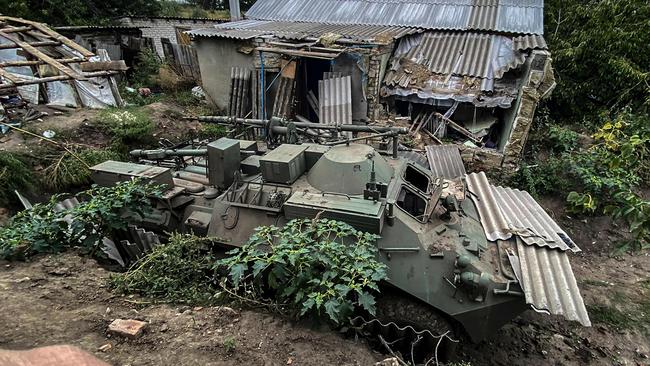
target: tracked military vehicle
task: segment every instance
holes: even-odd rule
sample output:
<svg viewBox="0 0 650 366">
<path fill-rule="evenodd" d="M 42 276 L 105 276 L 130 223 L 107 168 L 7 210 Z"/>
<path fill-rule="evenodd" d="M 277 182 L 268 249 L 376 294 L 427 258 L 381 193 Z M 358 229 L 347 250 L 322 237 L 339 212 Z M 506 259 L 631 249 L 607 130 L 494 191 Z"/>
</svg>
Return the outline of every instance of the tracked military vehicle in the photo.
<svg viewBox="0 0 650 366">
<path fill-rule="evenodd" d="M 463 333 L 476 342 L 485 338 L 526 309 L 561 315 L 589 326 L 589 319 L 566 254 L 580 250 L 528 193 L 492 185 L 483 173 L 466 174 L 458 149 L 452 146 L 429 148 L 428 158 L 421 154 L 400 151 L 396 136 L 407 131 L 393 127 L 331 126 L 297 122 L 248 120 L 211 116 L 203 121 L 265 129 L 266 142 L 223 138 L 203 146 L 188 146 L 177 149 L 137 150 L 131 153 L 136 163 L 106 162 L 93 167 L 93 177 L 98 184 L 110 185 L 117 181 L 138 177 L 166 185 L 167 190 L 153 214 L 139 221 L 135 239 L 124 241 L 120 251 L 124 258 L 137 256 L 153 244 L 149 233 L 176 230 L 219 238 L 226 246 L 241 246 L 259 225 L 283 225 L 291 219 L 321 217 L 343 221 L 360 230 L 380 235 L 377 258 L 388 266 L 387 296 L 380 295 L 377 320 L 364 320 L 402 330 Z M 321 139 L 320 144 L 300 143 L 298 136 Z M 411 300 L 408 304 L 386 300 L 394 297 Z"/>
</svg>

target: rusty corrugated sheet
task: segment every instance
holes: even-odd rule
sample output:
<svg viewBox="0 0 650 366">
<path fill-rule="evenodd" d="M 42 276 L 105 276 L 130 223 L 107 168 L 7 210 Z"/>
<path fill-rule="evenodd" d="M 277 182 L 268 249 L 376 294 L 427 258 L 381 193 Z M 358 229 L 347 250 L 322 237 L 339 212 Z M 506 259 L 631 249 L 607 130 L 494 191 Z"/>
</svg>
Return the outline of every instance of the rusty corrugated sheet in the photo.
<svg viewBox="0 0 650 366">
<path fill-rule="evenodd" d="M 426 153 L 430 170 L 431 170 L 435 178 L 455 179 L 466 175 L 465 167 L 457 146 L 453 145 L 431 145 L 426 147 Z"/>
<path fill-rule="evenodd" d="M 336 78 L 331 78 L 319 81 L 319 115 L 321 123 L 330 124 L 352 124 L 352 108 L 351 85 L 351 76 Z"/>
<path fill-rule="evenodd" d="M 522 2 L 517 0 L 431 0 L 405 1 L 372 0 L 258 0 L 247 13 L 248 18 L 262 20 L 309 22 L 332 24 L 352 24 L 398 26 L 448 30 L 480 30 L 530 34 L 543 34 L 543 0 L 527 0 Z"/>
<path fill-rule="evenodd" d="M 188 31 L 188 35 L 200 37 L 219 37 L 224 38 L 247 39 L 268 35 L 286 39 L 299 40 L 310 37 L 319 37 L 328 33 L 340 35 L 345 38 L 356 41 L 365 42 L 384 41 L 400 38 L 406 35 L 417 33 L 422 30 L 409 28 L 386 26 L 331 24 L 254 20 L 250 19 L 220 24 L 212 27 Z"/>
<path fill-rule="evenodd" d="M 517 239 L 517 249 L 521 272 L 520 282 L 525 294 L 526 302 L 532 305 L 538 310 L 546 310 L 555 315 L 561 315 L 570 320 L 578 321 L 585 326 L 592 326 L 589 317 L 568 257 L 567 252 L 556 249 L 552 249 L 528 245 Z"/>
<path fill-rule="evenodd" d="M 547 247 L 564 251 L 570 250 L 574 252 L 581 250 L 534 199 L 528 192 L 490 185 L 485 173 L 481 172 L 467 175 L 468 190 L 473 193 L 472 197 L 478 209 L 487 239 L 492 241 L 509 239 L 514 235 L 520 236 L 526 244 L 541 247 Z"/>
</svg>

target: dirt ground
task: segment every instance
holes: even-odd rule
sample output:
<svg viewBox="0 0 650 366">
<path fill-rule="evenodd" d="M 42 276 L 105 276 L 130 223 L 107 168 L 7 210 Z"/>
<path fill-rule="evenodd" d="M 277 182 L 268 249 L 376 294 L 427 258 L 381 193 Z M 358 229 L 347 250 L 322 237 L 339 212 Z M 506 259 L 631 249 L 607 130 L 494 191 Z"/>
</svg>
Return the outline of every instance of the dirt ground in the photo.
<svg viewBox="0 0 650 366">
<path fill-rule="evenodd" d="M 93 260 L 72 253 L 37 258 L 27 263 L 0 263 L 0 349 L 19 349 L 58 344 L 77 345 L 114 365 L 371 365 L 388 356 L 371 349 L 365 341 L 346 338 L 333 331 L 298 324 L 264 312 L 217 307 L 209 308 L 193 308 L 186 306 L 148 303 L 146 299 L 116 296 L 105 286 L 109 273 Z M 458 359 L 477 365 L 650 365 L 650 304 L 650 257 L 646 254 L 613 258 L 607 255 L 620 230 L 606 218 L 573 219 L 563 214 L 557 201 L 544 201 L 584 251 L 572 257 L 572 264 L 595 326 L 588 328 L 554 317 L 528 311 L 502 329 L 490 340 L 477 344 L 460 345 Z M 108 324 L 115 318 L 131 318 L 150 323 L 141 339 L 128 340 L 107 335 Z M 622 313 L 636 320 L 630 322 L 616 321 Z M 594 306 L 611 312 L 593 314 Z M 100 352 L 99 347 L 111 344 L 110 350 Z"/>
</svg>

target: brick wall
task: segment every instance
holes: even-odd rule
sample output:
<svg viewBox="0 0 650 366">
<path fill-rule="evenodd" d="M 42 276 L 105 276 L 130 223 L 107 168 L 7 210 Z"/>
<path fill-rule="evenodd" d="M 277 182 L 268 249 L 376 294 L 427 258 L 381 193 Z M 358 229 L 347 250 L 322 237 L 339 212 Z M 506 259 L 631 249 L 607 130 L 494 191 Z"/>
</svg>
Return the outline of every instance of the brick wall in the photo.
<svg viewBox="0 0 650 366">
<path fill-rule="evenodd" d="M 173 43 L 178 43 L 176 32 L 177 27 L 196 29 L 209 27 L 212 25 L 224 22 L 225 20 L 195 19 L 169 18 L 150 18 L 126 17 L 119 20 L 124 25 L 135 26 L 141 29 L 143 37 L 152 38 L 154 43 L 155 48 L 160 57 L 164 59 L 164 55 L 161 40 L 163 38 L 167 38 Z"/>
</svg>

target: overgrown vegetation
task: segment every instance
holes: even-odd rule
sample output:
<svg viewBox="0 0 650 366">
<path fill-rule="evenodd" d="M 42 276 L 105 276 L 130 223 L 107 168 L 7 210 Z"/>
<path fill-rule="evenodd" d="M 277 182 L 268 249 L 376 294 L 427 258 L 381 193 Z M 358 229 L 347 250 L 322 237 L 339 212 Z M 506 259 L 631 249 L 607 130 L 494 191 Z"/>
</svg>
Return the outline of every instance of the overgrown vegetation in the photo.
<svg viewBox="0 0 650 366">
<path fill-rule="evenodd" d="M 112 187 L 93 187 L 75 196 L 81 201 L 78 205 L 69 209 L 62 209 L 56 205 L 64 199 L 64 195 L 54 195 L 48 203 L 34 205 L 32 209 L 23 211 L 14 216 L 4 227 L 0 228 L 0 259 L 21 259 L 40 253 L 52 253 L 59 252 L 71 247 L 82 247 L 87 253 L 95 254 L 104 236 L 110 236 L 114 231 L 127 229 L 129 218 L 126 214 L 139 215 L 146 213 L 151 209 L 151 196 L 161 195 L 159 187 L 134 180 L 117 184 Z"/>
<path fill-rule="evenodd" d="M 48 163 L 41 173 L 41 181 L 45 188 L 55 191 L 65 190 L 70 188 L 83 186 L 91 183 L 91 170 L 87 167 L 95 165 L 108 160 L 120 160 L 121 155 L 116 152 L 109 149 L 96 149 L 86 148 L 76 149 L 72 148 L 71 152 L 66 150 L 59 151 L 55 154 L 46 156 L 43 161 Z"/>
<path fill-rule="evenodd" d="M 25 157 L 15 153 L 0 151 L 0 205 L 4 206 L 16 200 L 14 192 L 16 190 L 23 192 L 32 189 L 35 185 L 35 178 L 30 165 Z"/>
<path fill-rule="evenodd" d="M 310 220 L 291 220 L 283 229 L 273 226 L 259 227 L 242 248 L 231 251 L 229 257 L 221 261 L 220 265 L 230 270 L 229 277 L 236 291 L 241 290 L 248 296 L 252 293 L 260 294 L 269 288 L 278 303 L 285 304 L 300 316 L 309 313 L 325 317 L 335 323 L 340 324 L 356 309 L 362 309 L 372 314 L 376 311 L 374 294 L 379 291 L 378 282 L 386 278 L 386 266 L 376 260 L 376 235 L 361 232 L 344 223 L 331 220 L 320 219 Z"/>
<path fill-rule="evenodd" d="M 218 277 L 215 270 L 216 257 L 212 254 L 210 240 L 189 235 L 173 234 L 166 245 L 158 246 L 143 260 L 135 264 L 128 272 L 111 276 L 111 285 L 117 292 L 129 294 L 135 293 L 145 296 L 175 303 L 188 303 L 198 305 L 210 305 L 218 302 L 222 292 L 218 284 Z"/>
<path fill-rule="evenodd" d="M 104 110 L 98 115 L 96 124 L 110 134 L 113 138 L 113 144 L 119 146 L 127 146 L 135 144 L 145 144 L 152 143 L 155 126 L 149 115 L 143 109 L 135 107 L 127 108 L 113 108 Z"/>
<path fill-rule="evenodd" d="M 215 258 L 210 240 L 187 235 L 174 234 L 166 245 L 157 247 L 147 257 L 125 273 L 111 277 L 111 285 L 116 291 L 126 294 L 138 294 L 168 302 L 210 305 L 232 298 L 251 303 L 287 310 L 296 316 L 312 314 L 339 324 L 344 323 L 353 311 L 360 309 L 374 313 L 374 295 L 378 290 L 378 282 L 386 278 L 386 267 L 375 259 L 377 236 L 357 231 L 345 223 L 329 220 L 293 220 L 284 227 L 266 226 L 258 228 L 243 247 L 230 252 L 231 256 L 221 260 Z"/>
<path fill-rule="evenodd" d="M 650 8 L 644 0 L 627 0 L 621 1 L 597 0 L 585 2 L 552 0 L 545 3 L 546 24 L 545 35 L 552 53 L 558 87 L 536 116 L 536 130 L 533 134 L 533 143 L 529 145 L 526 160 L 512 182 L 536 195 L 553 194 L 567 197 L 568 209 L 577 214 L 608 214 L 627 223 L 633 240 L 622 243 L 620 250 L 649 249 L 650 231 L 650 203 L 644 188 L 648 186 L 650 161 L 648 154 L 650 146 L 650 58 L 644 56 L 650 52 Z"/>
</svg>

